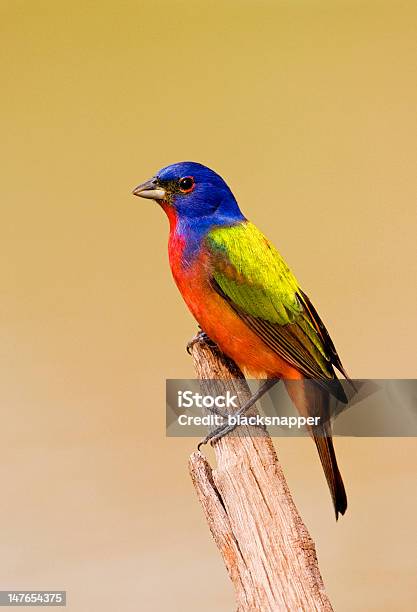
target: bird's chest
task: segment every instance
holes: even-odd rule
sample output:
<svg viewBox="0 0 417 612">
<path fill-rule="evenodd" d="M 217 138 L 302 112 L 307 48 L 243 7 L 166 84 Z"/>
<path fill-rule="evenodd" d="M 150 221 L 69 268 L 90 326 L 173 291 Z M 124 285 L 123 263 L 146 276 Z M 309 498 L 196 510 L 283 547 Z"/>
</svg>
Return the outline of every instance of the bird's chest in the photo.
<svg viewBox="0 0 417 612">
<path fill-rule="evenodd" d="M 209 298 L 212 291 L 209 280 L 210 276 L 209 271 L 210 266 L 207 252 L 203 248 L 198 251 L 190 252 L 189 246 L 181 235 L 173 234 L 170 238 L 168 248 L 170 265 L 174 280 L 187 305 L 196 318 L 199 319 L 209 306 Z"/>
</svg>

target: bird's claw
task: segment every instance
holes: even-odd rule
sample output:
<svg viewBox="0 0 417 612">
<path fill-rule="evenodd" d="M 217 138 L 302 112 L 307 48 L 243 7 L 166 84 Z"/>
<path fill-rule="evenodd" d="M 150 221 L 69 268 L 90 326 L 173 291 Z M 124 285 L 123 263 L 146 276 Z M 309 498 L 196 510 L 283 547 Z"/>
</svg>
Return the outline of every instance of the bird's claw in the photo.
<svg viewBox="0 0 417 612">
<path fill-rule="evenodd" d="M 193 346 L 197 343 L 202 342 L 204 342 L 212 346 L 216 346 L 215 345 L 214 343 L 204 331 L 200 330 L 187 344 L 186 349 L 188 354 L 191 355 L 191 351 Z"/>
<path fill-rule="evenodd" d="M 202 446 L 207 444 L 210 440 L 212 444 L 216 442 L 229 432 L 235 429 L 236 425 L 234 426 L 228 425 L 230 426 L 221 426 L 215 429 L 199 442 L 197 446 L 197 450 L 200 451 Z"/>
<path fill-rule="evenodd" d="M 215 429 L 199 442 L 197 446 L 197 450 L 200 451 L 202 446 L 210 442 L 213 444 L 228 434 L 234 431 L 238 427 L 238 423 L 234 423 L 236 424 L 223 425 Z M 259 428 L 266 432 L 267 432 L 267 427 L 263 424 L 258 424 L 255 426 Z M 245 413 L 239 410 L 236 414 L 240 416 Z"/>
</svg>

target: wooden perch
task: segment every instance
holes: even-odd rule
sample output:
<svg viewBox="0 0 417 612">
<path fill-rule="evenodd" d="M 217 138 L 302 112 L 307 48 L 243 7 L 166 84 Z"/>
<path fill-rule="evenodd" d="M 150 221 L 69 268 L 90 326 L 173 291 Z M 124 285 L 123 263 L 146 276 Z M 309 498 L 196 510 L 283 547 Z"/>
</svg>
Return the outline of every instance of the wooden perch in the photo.
<svg viewBox="0 0 417 612">
<path fill-rule="evenodd" d="M 248 427 L 241 427 L 213 444 L 218 467 L 213 470 L 201 452 L 195 452 L 190 456 L 189 465 L 190 473 L 212 534 L 222 556 L 235 590 L 238 612 L 316 611 L 331 611 L 332 607 L 325 590 L 319 568 L 314 544 L 294 504 L 269 434 L 259 429 L 251 431 Z M 220 384 L 222 395 L 226 389 L 239 396 L 240 404 L 251 395 L 240 369 L 212 346 L 200 340 L 191 347 L 195 368 L 205 393 L 218 394 Z"/>
</svg>

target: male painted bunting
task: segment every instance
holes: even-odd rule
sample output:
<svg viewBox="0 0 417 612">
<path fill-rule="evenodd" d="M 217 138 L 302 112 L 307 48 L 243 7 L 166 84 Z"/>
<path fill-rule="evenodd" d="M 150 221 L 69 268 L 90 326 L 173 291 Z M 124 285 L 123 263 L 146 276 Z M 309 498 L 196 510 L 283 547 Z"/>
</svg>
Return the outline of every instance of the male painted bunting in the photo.
<svg viewBox="0 0 417 612">
<path fill-rule="evenodd" d="M 336 460 L 328 417 L 330 393 L 345 402 L 346 396 L 333 368 L 346 375 L 333 343 L 316 310 L 279 253 L 257 227 L 245 218 L 226 182 L 216 173 L 203 165 L 193 162 L 181 162 L 163 168 L 153 178 L 133 189 L 134 195 L 158 201 L 168 217 L 170 226 L 169 243 L 169 260 L 174 279 L 188 307 L 202 329 L 226 355 L 233 359 L 248 377 L 266 380 L 266 388 L 278 379 L 287 380 L 287 390 L 298 410 L 304 416 L 323 414 L 322 424 L 311 429 L 333 500 L 336 516 L 345 512 L 347 505 L 346 493 Z M 307 386 L 306 379 L 314 379 L 315 383 Z M 290 384 L 297 379 L 300 384 Z"/>
</svg>

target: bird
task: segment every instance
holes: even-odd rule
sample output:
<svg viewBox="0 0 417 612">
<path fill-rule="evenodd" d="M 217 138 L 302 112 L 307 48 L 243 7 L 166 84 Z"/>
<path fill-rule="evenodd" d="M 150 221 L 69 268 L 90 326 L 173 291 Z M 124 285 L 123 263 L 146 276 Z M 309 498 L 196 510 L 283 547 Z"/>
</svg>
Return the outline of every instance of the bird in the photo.
<svg viewBox="0 0 417 612">
<path fill-rule="evenodd" d="M 142 198 L 155 200 L 165 212 L 169 221 L 168 255 L 173 278 L 186 304 L 202 330 L 226 355 L 236 363 L 247 377 L 264 380 L 267 389 L 276 380 L 283 379 L 289 395 L 301 415 L 306 416 L 321 414 L 323 418 L 318 425 L 310 428 L 330 491 L 337 520 L 347 509 L 347 499 L 344 484 L 339 470 L 333 445 L 329 413 L 330 397 L 334 396 L 346 404 L 346 395 L 335 370 L 348 377 L 328 332 L 308 296 L 304 292 L 280 253 L 258 228 L 244 216 L 230 188 L 221 176 L 203 164 L 187 161 L 172 164 L 161 169 L 150 179 L 134 188 L 133 194 Z"/>
</svg>

